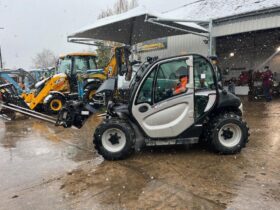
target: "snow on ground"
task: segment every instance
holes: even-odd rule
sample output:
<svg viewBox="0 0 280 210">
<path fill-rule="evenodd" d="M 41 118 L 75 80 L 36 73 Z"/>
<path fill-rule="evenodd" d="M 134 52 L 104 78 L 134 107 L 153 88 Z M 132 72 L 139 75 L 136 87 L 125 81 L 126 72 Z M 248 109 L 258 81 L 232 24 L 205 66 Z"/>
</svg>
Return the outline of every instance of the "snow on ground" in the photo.
<svg viewBox="0 0 280 210">
<path fill-rule="evenodd" d="M 171 18 L 182 19 L 192 19 L 205 20 L 214 19 L 231 16 L 249 12 L 280 6 L 280 0 L 186 0 L 187 3 L 183 6 L 178 7 L 178 8 L 171 11 L 164 13 Z"/>
</svg>

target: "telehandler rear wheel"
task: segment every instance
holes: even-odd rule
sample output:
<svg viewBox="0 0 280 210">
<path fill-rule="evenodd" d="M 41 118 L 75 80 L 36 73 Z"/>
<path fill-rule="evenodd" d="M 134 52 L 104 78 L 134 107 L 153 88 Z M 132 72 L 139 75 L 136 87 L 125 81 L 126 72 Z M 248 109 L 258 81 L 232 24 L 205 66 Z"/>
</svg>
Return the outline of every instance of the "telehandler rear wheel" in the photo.
<svg viewBox="0 0 280 210">
<path fill-rule="evenodd" d="M 249 135 L 249 129 L 246 123 L 242 119 L 241 117 L 234 113 L 224 113 L 212 119 L 209 124 L 208 136 L 208 140 L 210 144 L 217 152 L 224 154 L 234 154 L 240 152 L 243 147 L 244 147 L 248 141 Z"/>
<path fill-rule="evenodd" d="M 102 124 L 97 127 L 94 136 L 93 142 L 97 151 L 101 155 L 107 160 L 119 160 L 127 158 L 133 151 L 134 149 L 135 140 L 134 136 L 134 132 L 129 124 L 122 120 L 112 118 L 103 122 Z"/>
</svg>

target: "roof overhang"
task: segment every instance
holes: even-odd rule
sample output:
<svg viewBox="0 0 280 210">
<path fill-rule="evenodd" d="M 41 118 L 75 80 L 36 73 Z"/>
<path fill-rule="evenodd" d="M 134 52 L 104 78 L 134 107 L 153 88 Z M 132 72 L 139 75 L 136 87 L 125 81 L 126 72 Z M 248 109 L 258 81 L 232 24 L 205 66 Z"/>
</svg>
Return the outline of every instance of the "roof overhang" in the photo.
<svg viewBox="0 0 280 210">
<path fill-rule="evenodd" d="M 94 42 L 99 40 L 106 41 L 111 41 L 121 43 L 127 45 L 134 45 L 146 41 L 159 38 L 178 35 L 189 34 L 194 34 L 200 36 L 208 37 L 208 30 L 199 25 L 194 21 L 178 20 L 166 19 L 162 14 L 153 12 L 149 12 L 143 7 L 139 7 L 119 15 L 112 16 L 96 21 L 93 25 L 87 26 L 68 36 L 68 41 L 83 44 L 94 44 Z"/>
</svg>

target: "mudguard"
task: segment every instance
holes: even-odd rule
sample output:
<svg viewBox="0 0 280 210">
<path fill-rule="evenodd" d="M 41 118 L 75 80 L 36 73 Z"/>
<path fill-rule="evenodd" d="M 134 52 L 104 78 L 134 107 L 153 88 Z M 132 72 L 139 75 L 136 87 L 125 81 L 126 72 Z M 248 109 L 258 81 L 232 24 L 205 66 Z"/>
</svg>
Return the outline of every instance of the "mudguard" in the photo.
<svg viewBox="0 0 280 210">
<path fill-rule="evenodd" d="M 221 108 L 234 107 L 239 108 L 241 105 L 242 104 L 240 98 L 227 91 L 223 90 L 224 91 L 219 91 L 219 95 L 218 99 L 219 98 L 217 106 L 218 109 Z"/>
<path fill-rule="evenodd" d="M 58 95 L 64 98 L 65 98 L 65 95 L 63 93 L 55 91 L 51 91 L 49 95 L 46 97 L 45 98 L 43 102 L 43 104 L 46 104 L 51 101 L 54 96 L 55 98 L 55 95 Z"/>
</svg>

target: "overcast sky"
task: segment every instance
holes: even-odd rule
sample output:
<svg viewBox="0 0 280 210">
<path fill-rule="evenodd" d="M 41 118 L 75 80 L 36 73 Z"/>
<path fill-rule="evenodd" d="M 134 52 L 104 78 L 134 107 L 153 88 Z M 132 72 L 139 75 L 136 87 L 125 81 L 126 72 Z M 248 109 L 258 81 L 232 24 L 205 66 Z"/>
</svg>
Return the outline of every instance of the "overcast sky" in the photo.
<svg viewBox="0 0 280 210">
<path fill-rule="evenodd" d="M 22 67 L 27 69 L 32 66 L 32 58 L 39 52 L 45 48 L 51 50 L 58 55 L 62 53 L 74 51 L 87 50 L 89 47 L 76 44 L 67 43 L 67 35 L 81 28 L 86 25 L 93 23 L 101 10 L 112 6 L 115 0 L 103 0 L 99 1 L 95 0 L 0 0 L 0 28 L 4 26 L 4 30 L 0 30 L 0 43 L 2 50 L 2 55 L 5 67 L 12 68 L 17 68 Z M 139 0 L 139 3 L 153 10 L 161 11 L 165 11 L 184 4 L 187 0 L 158 1 L 152 0 Z"/>
</svg>

